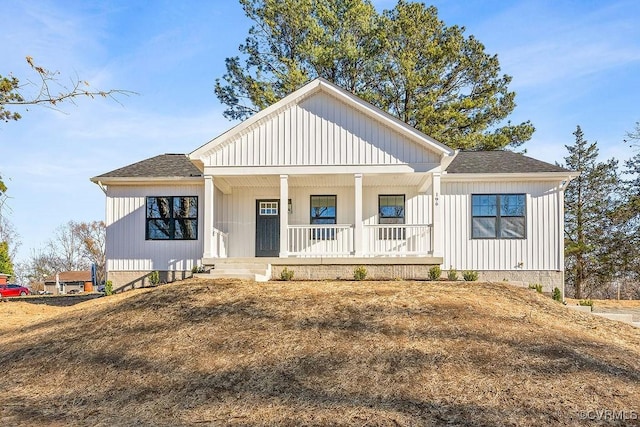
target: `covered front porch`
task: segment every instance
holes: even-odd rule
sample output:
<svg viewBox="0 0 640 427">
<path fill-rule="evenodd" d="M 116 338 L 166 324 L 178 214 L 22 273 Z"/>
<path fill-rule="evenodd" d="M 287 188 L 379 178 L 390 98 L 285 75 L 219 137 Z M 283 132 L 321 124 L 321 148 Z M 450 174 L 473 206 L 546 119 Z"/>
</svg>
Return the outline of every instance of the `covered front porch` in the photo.
<svg viewBox="0 0 640 427">
<path fill-rule="evenodd" d="M 203 264 L 208 265 L 225 258 L 260 258 L 284 261 L 290 266 L 297 261 L 308 264 L 318 262 L 334 263 L 338 260 L 351 265 L 356 262 L 370 264 L 381 258 L 393 258 L 396 264 L 401 259 L 410 263 L 440 264 L 442 256 L 440 190 L 440 172 L 410 173 L 356 173 L 347 173 L 295 175 L 291 174 L 239 176 L 219 176 L 205 175 L 203 243 L 204 247 Z"/>
</svg>

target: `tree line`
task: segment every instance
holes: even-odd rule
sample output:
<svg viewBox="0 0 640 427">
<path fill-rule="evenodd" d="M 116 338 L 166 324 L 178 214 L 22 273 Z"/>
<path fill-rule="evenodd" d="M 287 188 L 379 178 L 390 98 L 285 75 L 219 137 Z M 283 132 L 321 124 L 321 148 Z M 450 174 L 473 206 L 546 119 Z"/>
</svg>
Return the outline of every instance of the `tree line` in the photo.
<svg viewBox="0 0 640 427">
<path fill-rule="evenodd" d="M 565 194 L 565 278 L 567 295 L 577 298 L 625 298 L 640 299 L 640 152 L 621 164 L 614 158 L 603 161 L 598 160 L 599 151 L 596 142 L 588 142 L 579 125 L 574 133 L 575 143 L 566 146 L 568 153 L 562 166 L 582 173 L 568 185 Z M 640 121 L 624 140 L 631 148 L 640 148 Z"/>
<path fill-rule="evenodd" d="M 76 271 L 89 270 L 93 263 L 96 267 L 97 282 L 101 283 L 105 278 L 105 246 L 106 228 L 103 221 L 82 222 L 70 221 L 57 227 L 52 236 L 42 247 L 32 250 L 28 258 L 14 264 L 10 256 L 6 257 L 6 263 L 2 266 L 2 244 L 0 244 L 0 269 L 4 268 L 7 273 L 13 276 L 13 281 L 22 284 L 30 284 L 36 287 L 48 277 L 64 271 Z M 14 240 L 13 245 L 17 242 Z"/>
</svg>

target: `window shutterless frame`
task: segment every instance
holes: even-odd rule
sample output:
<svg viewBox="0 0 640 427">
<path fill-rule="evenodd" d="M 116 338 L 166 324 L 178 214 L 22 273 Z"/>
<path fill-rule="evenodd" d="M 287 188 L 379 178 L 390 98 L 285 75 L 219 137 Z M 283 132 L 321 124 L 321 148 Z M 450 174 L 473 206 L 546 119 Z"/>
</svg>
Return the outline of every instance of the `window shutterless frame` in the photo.
<svg viewBox="0 0 640 427">
<path fill-rule="evenodd" d="M 145 211 L 146 215 L 145 226 L 145 240 L 198 240 L 198 196 L 146 196 Z"/>
<path fill-rule="evenodd" d="M 335 225 L 337 218 L 337 195 L 310 195 L 310 224 L 325 225 Z M 334 229 L 314 229 L 311 236 L 313 240 L 331 240 L 335 239 Z"/>
<path fill-rule="evenodd" d="M 471 194 L 471 239 L 526 239 L 526 194 L 520 193 L 506 193 L 504 194 Z"/>
<path fill-rule="evenodd" d="M 378 197 L 378 223 L 381 225 L 396 225 L 405 224 L 405 194 L 380 194 Z M 378 238 L 381 240 L 405 240 L 406 230 L 407 229 L 391 227 L 392 228 L 384 228 L 380 229 Z"/>
</svg>

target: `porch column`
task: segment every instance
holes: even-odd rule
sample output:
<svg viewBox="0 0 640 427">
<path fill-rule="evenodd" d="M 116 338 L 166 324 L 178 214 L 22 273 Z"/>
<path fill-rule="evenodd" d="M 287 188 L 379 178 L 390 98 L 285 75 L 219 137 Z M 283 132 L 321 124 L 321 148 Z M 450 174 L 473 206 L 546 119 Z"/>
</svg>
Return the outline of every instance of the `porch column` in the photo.
<svg viewBox="0 0 640 427">
<path fill-rule="evenodd" d="M 288 186 L 288 175 L 280 175 L 280 246 L 279 257 L 284 258 L 288 257 Z"/>
<path fill-rule="evenodd" d="M 204 223 L 203 231 L 204 235 L 203 241 L 204 245 L 204 251 L 203 258 L 210 258 L 214 257 L 213 246 L 213 241 L 214 199 L 215 195 L 214 184 L 214 177 L 206 174 L 204 177 L 204 195 L 202 203 L 204 207 L 203 221 Z"/>
<path fill-rule="evenodd" d="M 441 172 L 433 172 L 432 191 L 432 252 L 434 257 L 443 257 L 443 205 L 441 190 Z"/>
<path fill-rule="evenodd" d="M 354 176 L 354 184 L 355 188 L 354 201 L 355 204 L 354 209 L 354 255 L 358 257 L 363 255 L 363 222 L 362 220 L 363 216 L 362 211 L 362 187 L 363 173 L 356 173 Z"/>
</svg>

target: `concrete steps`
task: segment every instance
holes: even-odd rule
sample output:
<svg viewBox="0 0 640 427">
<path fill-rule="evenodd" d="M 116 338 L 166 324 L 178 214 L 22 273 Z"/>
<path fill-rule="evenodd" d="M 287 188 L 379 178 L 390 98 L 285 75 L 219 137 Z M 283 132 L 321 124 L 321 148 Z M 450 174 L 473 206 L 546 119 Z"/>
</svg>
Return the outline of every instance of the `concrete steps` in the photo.
<svg viewBox="0 0 640 427">
<path fill-rule="evenodd" d="M 194 274 L 194 277 L 212 279 L 230 279 L 253 280 L 257 282 L 265 282 L 271 279 L 271 265 L 267 263 L 261 263 L 253 261 L 246 262 L 241 260 L 236 260 L 220 259 L 212 262 L 212 264 L 206 264 L 212 268 L 208 273 L 202 273 Z"/>
</svg>

